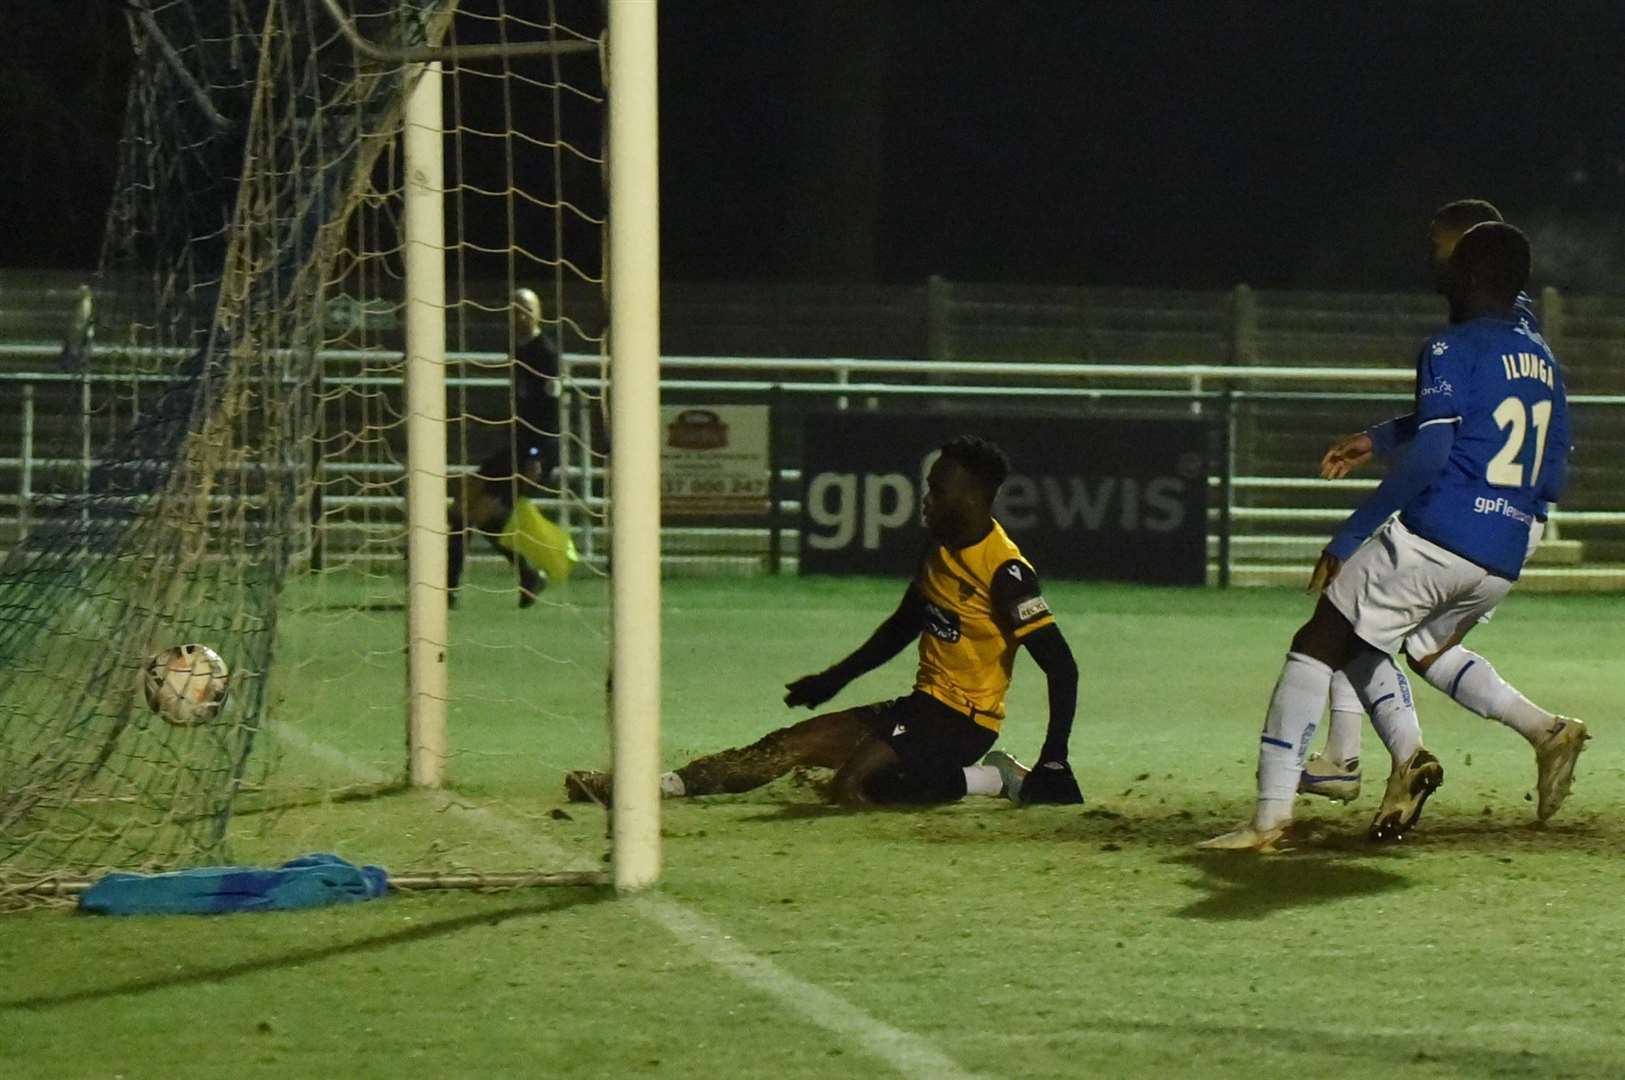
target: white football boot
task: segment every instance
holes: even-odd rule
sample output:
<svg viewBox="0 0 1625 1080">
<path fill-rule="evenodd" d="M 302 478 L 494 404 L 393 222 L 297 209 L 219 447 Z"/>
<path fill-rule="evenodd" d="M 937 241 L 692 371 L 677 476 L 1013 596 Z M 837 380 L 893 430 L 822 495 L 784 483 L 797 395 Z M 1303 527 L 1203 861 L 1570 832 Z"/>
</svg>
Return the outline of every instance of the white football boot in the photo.
<svg viewBox="0 0 1625 1080">
<path fill-rule="evenodd" d="M 1358 756 L 1341 762 L 1318 753 L 1310 755 L 1301 774 L 1298 789 L 1300 793 L 1319 796 L 1347 803 L 1357 798 L 1361 789 L 1360 762 Z"/>
<path fill-rule="evenodd" d="M 1576 762 L 1590 736 L 1583 721 L 1568 717 L 1556 716 L 1546 735 L 1536 744 L 1537 768 L 1537 818 L 1543 822 L 1555 814 L 1570 792 Z"/>
<path fill-rule="evenodd" d="M 1001 750 L 993 750 L 984 756 L 980 764 L 995 768 L 999 773 L 1001 780 L 1000 796 L 1019 804 L 1022 784 L 1030 770 L 1021 764 L 1010 754 Z"/>
<path fill-rule="evenodd" d="M 1284 834 L 1287 823 L 1261 830 L 1253 821 L 1249 820 L 1236 828 L 1220 835 L 1198 843 L 1197 848 L 1207 850 L 1244 852 L 1259 854 L 1273 854 L 1285 849 L 1276 846 Z"/>
<path fill-rule="evenodd" d="M 1416 823 L 1429 796 L 1442 785 L 1444 773 L 1441 763 L 1429 750 L 1420 747 L 1403 766 L 1396 767 L 1389 777 L 1382 802 L 1368 830 L 1369 839 L 1376 842 L 1400 841 Z"/>
</svg>

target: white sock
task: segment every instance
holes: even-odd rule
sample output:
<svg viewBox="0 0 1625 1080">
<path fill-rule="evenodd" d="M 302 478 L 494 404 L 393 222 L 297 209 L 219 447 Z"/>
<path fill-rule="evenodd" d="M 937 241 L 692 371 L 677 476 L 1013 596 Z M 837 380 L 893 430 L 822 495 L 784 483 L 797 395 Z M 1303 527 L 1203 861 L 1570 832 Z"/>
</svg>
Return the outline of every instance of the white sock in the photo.
<svg viewBox="0 0 1625 1080">
<path fill-rule="evenodd" d="M 1332 672 L 1328 666 L 1304 654 L 1289 651 L 1271 697 L 1261 738 L 1258 768 L 1258 801 L 1254 825 L 1262 829 L 1272 828 L 1289 820 L 1305 758 L 1327 696 Z"/>
<path fill-rule="evenodd" d="M 1404 765 L 1422 744 L 1422 736 L 1409 682 L 1390 657 L 1374 650 L 1363 652 L 1344 669 L 1373 725 L 1397 766 Z"/>
<path fill-rule="evenodd" d="M 660 778 L 660 790 L 662 798 L 678 798 L 686 796 L 686 787 L 681 777 L 675 771 L 663 773 Z"/>
<path fill-rule="evenodd" d="M 965 778 L 967 795 L 998 796 L 1002 794 L 1002 778 L 997 768 L 986 765 L 975 765 L 962 768 Z"/>
<path fill-rule="evenodd" d="M 1439 655 L 1426 671 L 1425 678 L 1430 684 L 1480 716 L 1498 721 L 1517 731 L 1533 744 L 1544 736 L 1554 718 L 1552 714 L 1536 706 L 1517 690 L 1505 682 L 1486 658 L 1457 645 Z"/>
<path fill-rule="evenodd" d="M 1332 761 L 1343 763 L 1359 759 L 1361 733 L 1364 723 L 1365 715 L 1358 696 L 1344 672 L 1336 672 L 1332 678 L 1330 693 L 1330 711 L 1325 756 Z"/>
</svg>

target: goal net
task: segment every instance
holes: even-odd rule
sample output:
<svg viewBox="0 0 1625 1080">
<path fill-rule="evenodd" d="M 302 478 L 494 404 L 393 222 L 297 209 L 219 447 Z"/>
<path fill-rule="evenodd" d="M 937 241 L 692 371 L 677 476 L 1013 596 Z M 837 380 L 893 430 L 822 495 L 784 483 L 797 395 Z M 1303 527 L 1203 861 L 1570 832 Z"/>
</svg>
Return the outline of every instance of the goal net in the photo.
<svg viewBox="0 0 1625 1080">
<path fill-rule="evenodd" d="M 488 869 L 602 869 L 606 828 L 597 806 L 558 807 L 563 770 L 610 764 L 606 713 L 611 635 L 605 425 L 606 239 L 604 8 L 592 0 L 154 0 L 129 15 L 136 60 L 103 255 L 45 402 L 27 528 L 0 569 L 0 899 L 20 896 L 42 877 L 288 857 L 316 849 L 478 881 Z M 209 645 L 230 665 L 229 692 L 215 715 L 187 724 L 149 708 L 142 691 L 152 656 L 187 641 Z M 414 249 L 446 278 L 440 293 L 407 279 Z M 409 226 L 414 198 L 435 203 L 444 224 Z M 449 737 L 406 721 L 422 712 L 448 718 Z M 451 794 L 402 793 L 411 778 Z M 450 669 L 425 682 L 424 663 Z"/>
</svg>

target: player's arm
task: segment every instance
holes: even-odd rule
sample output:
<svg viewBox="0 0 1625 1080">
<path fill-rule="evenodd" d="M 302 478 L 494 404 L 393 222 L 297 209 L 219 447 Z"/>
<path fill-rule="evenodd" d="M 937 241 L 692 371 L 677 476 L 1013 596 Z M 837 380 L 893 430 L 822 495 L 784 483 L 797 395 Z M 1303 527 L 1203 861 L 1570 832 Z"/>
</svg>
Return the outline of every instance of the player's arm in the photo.
<svg viewBox="0 0 1625 1080">
<path fill-rule="evenodd" d="M 1078 670 L 1072 653 L 1041 592 L 1035 572 L 1020 560 L 1009 560 L 994 573 L 990 591 L 993 607 L 1012 636 L 1023 646 L 1046 675 L 1049 713 L 1044 742 L 1037 758 L 1022 787 L 1022 803 L 1081 803 L 1083 798 L 1068 762 L 1068 745 L 1077 703 Z"/>
<path fill-rule="evenodd" d="M 1412 412 L 1383 421 L 1362 431 L 1337 438 L 1325 452 L 1321 460 L 1321 476 L 1325 479 L 1339 479 L 1352 473 L 1370 461 L 1372 457 L 1389 457 L 1415 437 L 1417 430 L 1417 412 Z M 1418 370 L 1425 365 L 1426 353 L 1418 358 Z"/>
<path fill-rule="evenodd" d="M 833 697 L 851 681 L 887 662 L 918 638 L 925 625 L 925 599 L 912 582 L 905 592 L 897 608 L 859 648 L 834 665 L 820 672 L 800 678 L 786 685 L 785 705 L 793 707 L 801 705 L 816 707 Z"/>
<path fill-rule="evenodd" d="M 1076 708 L 1079 673 L 1074 657 L 1058 625 L 1051 623 L 1025 636 L 1021 641 L 1047 678 L 1049 714 L 1044 742 L 1028 779 L 1045 774 L 1032 789 L 1023 785 L 1023 802 L 1056 801 L 1065 802 L 1082 801 L 1069 765 L 1069 740 Z M 1065 790 L 1069 784 L 1077 798 L 1044 797 Z"/>
<path fill-rule="evenodd" d="M 1312 573 L 1308 588 L 1311 593 L 1320 592 L 1334 579 L 1342 564 L 1378 526 L 1436 480 L 1446 465 L 1455 440 L 1456 424 L 1450 420 L 1420 424 L 1417 435 L 1378 487 L 1345 522 L 1324 550 Z"/>
<path fill-rule="evenodd" d="M 1389 515 L 1423 492 L 1445 468 L 1462 417 L 1450 374 L 1462 383 L 1461 372 L 1454 370 L 1454 357 L 1444 358 L 1449 346 L 1449 339 L 1429 338 L 1423 344 L 1417 364 L 1417 408 L 1415 412 L 1415 433 L 1382 481 L 1332 537 L 1310 576 L 1310 592 L 1317 593 L 1330 585 L 1345 561 Z"/>
<path fill-rule="evenodd" d="M 1419 427 L 1415 411 L 1380 422 L 1367 429 L 1366 434 L 1372 441 L 1374 452 L 1379 456 L 1386 456 L 1394 452 L 1414 438 Z"/>
<path fill-rule="evenodd" d="M 1367 463 L 1373 457 L 1389 457 L 1413 438 L 1417 429 L 1416 413 L 1410 413 L 1386 420 L 1363 431 L 1339 437 L 1325 452 L 1321 460 L 1321 476 L 1325 479 L 1339 479 L 1350 474 Z"/>
</svg>

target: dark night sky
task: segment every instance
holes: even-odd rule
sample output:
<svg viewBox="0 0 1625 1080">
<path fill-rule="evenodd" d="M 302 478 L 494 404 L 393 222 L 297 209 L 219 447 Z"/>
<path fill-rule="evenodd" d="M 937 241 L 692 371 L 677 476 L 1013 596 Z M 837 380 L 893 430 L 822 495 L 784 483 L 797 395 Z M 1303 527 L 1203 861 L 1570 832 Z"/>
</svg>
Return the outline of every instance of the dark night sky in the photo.
<svg viewBox="0 0 1625 1080">
<path fill-rule="evenodd" d="M 1224 289 L 1240 280 L 1266 287 L 1398 289 L 1420 288 L 1420 234 L 1433 207 L 1460 194 L 1488 196 L 1535 235 L 1542 282 L 1621 293 L 1620 233 L 1625 230 L 1625 4 L 1607 0 L 1550 3 L 1284 0 L 1144 0 L 1137 2 L 914 0 L 665 0 L 662 12 L 663 207 L 665 272 L 670 280 L 920 280 L 934 272 L 959 280 Z M 91 266 L 111 179 L 111 145 L 122 95 L 122 29 L 106 0 L 61 0 L 7 30 L 20 58 L 0 78 L 0 116 L 11 149 L 0 265 Z"/>
</svg>

